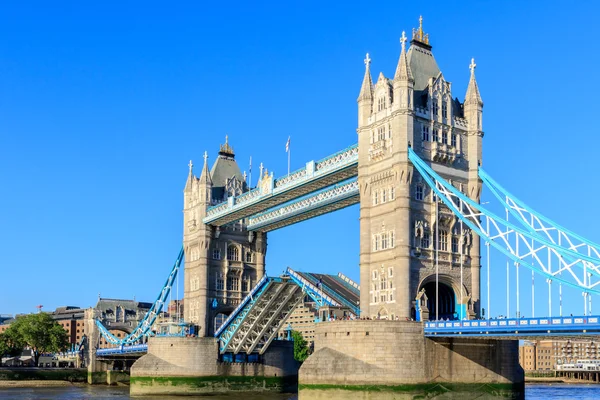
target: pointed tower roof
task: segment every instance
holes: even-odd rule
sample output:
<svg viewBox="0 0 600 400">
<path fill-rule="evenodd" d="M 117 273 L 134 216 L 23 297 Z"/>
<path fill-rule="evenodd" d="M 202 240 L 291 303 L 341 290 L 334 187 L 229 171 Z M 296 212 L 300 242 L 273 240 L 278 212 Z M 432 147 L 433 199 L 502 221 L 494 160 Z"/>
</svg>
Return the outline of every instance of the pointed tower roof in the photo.
<svg viewBox="0 0 600 400">
<path fill-rule="evenodd" d="M 189 173 L 188 176 L 184 190 L 187 191 L 191 190 L 194 178 L 193 171 L 193 165 L 192 160 L 190 160 L 188 165 L 189 169 Z"/>
<path fill-rule="evenodd" d="M 399 81 L 401 80 L 406 81 L 410 81 L 414 82 L 414 78 L 413 78 L 411 69 L 408 63 L 405 46 L 407 39 L 404 30 L 400 39 L 401 47 L 401 52 L 394 78 L 395 81 Z"/>
<path fill-rule="evenodd" d="M 440 71 L 436 61 L 431 51 L 432 47 L 429 40 L 429 34 L 424 33 L 423 28 L 423 18 L 419 17 L 419 29 L 413 29 L 412 36 L 411 45 L 407 53 L 407 57 L 408 65 L 413 75 L 415 95 L 417 91 L 423 91 L 428 85 L 429 79 L 437 77 Z"/>
<path fill-rule="evenodd" d="M 371 60 L 367 52 L 364 62 L 366 66 L 365 73 L 360 92 L 357 101 L 366 100 L 373 100 L 373 85 L 370 70 L 370 66 Z"/>
<path fill-rule="evenodd" d="M 475 71 L 476 65 L 473 57 L 469 66 L 471 73 L 470 80 L 469 82 L 465 99 L 465 105 L 473 104 L 477 104 L 481 106 L 483 105 L 483 103 L 478 87 L 475 76 Z"/>
<path fill-rule="evenodd" d="M 212 185 L 212 181 L 210 173 L 208 167 L 208 161 L 207 163 L 208 158 L 208 154 L 205 150 L 204 157 L 204 163 L 202 171 L 200 176 L 199 181 L 202 184 Z"/>
</svg>

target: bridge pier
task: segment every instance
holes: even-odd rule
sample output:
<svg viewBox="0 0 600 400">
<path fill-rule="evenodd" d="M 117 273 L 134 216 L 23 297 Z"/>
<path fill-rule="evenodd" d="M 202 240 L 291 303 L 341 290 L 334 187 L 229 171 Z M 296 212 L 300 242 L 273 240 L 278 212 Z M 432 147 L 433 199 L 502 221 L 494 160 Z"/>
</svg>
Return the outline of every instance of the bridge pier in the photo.
<svg viewBox="0 0 600 400">
<path fill-rule="evenodd" d="M 182 395 L 224 393 L 233 391 L 244 392 L 262 392 L 266 391 L 285 392 L 297 390 L 298 363 L 293 359 L 293 342 L 283 341 L 273 341 L 266 352 L 261 356 L 259 362 L 225 362 L 220 360 L 218 342 L 214 337 L 150 337 L 148 344 L 148 353 L 135 362 L 131 368 L 130 387 L 130 395 Z"/>
<path fill-rule="evenodd" d="M 299 399 L 321 399 L 350 398 L 358 390 L 394 393 L 400 392 L 417 395 L 427 395 L 440 391 L 450 391 L 445 398 L 460 398 L 467 392 L 486 393 L 501 396 L 509 395 L 513 398 L 522 398 L 524 391 L 524 373 L 518 362 L 518 341 L 498 340 L 480 340 L 456 338 L 431 339 L 424 337 L 422 324 L 409 321 L 361 320 L 357 321 L 338 321 L 318 324 L 315 330 L 315 352 L 304 362 L 299 372 Z"/>
</svg>

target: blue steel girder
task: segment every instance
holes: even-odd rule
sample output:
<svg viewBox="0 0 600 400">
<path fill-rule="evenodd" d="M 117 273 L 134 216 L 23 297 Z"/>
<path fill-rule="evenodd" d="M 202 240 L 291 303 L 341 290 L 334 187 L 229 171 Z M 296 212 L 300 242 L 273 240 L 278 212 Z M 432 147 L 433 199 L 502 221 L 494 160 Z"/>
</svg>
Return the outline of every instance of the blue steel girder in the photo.
<svg viewBox="0 0 600 400">
<path fill-rule="evenodd" d="M 270 209 L 262 213 L 251 216 L 248 220 L 247 229 L 267 232 L 287 226 L 359 203 L 359 188 L 357 178 L 334 185 L 281 205 Z"/>
<path fill-rule="evenodd" d="M 461 221 L 488 244 L 505 255 L 514 262 L 516 267 L 521 266 L 529 269 L 550 279 L 581 290 L 585 293 L 600 293 L 599 287 L 600 279 L 592 280 L 592 274 L 596 277 L 600 276 L 600 259 L 590 256 L 578 253 L 572 249 L 557 244 L 528 228 L 516 225 L 495 214 L 487 208 L 471 199 L 437 174 L 429 165 L 419 158 L 413 150 L 409 148 L 409 158 L 424 180 L 448 209 Z"/>
<path fill-rule="evenodd" d="M 111 333 L 102 324 L 99 320 L 95 321 L 97 327 L 102 335 L 108 343 L 115 345 L 127 345 L 132 344 L 149 335 L 150 331 L 167 300 L 173 284 L 179 271 L 180 266 L 185 254 L 182 247 L 166 281 L 161 290 L 157 298 L 147 313 L 130 334 L 123 338 L 118 338 Z"/>
<path fill-rule="evenodd" d="M 541 338 L 551 336 L 561 336 L 576 337 L 596 335 L 600 334 L 600 318 L 596 316 L 572 316 L 564 317 L 521 318 L 481 320 L 447 321 L 432 321 L 424 323 L 424 333 L 426 337 L 466 337 L 481 338 L 498 337 L 516 339 Z"/>
<path fill-rule="evenodd" d="M 240 220 L 267 210 L 294 199 L 346 180 L 357 175 L 358 169 L 358 145 L 356 144 L 321 160 L 308 162 L 305 167 L 278 179 L 266 176 L 260 181 L 257 187 L 236 197 L 231 197 L 225 202 L 210 207 L 207 211 L 207 217 L 203 219 L 203 223 L 217 226 L 221 226 Z"/>
</svg>

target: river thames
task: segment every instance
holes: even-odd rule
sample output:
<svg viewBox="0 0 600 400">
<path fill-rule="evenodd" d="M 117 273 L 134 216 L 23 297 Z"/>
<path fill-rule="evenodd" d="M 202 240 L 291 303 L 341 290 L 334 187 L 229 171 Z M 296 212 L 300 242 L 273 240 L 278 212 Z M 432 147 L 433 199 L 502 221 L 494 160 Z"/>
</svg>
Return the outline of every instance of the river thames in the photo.
<svg viewBox="0 0 600 400">
<path fill-rule="evenodd" d="M 0 388 L 0 399 L 7 400 L 69 400 L 106 399 L 114 400 L 131 399 L 128 387 L 83 386 L 44 388 Z M 591 400 L 600 398 L 600 385 L 590 384 L 531 384 L 526 386 L 526 399 L 541 399 L 545 400 L 554 399 L 566 399 Z M 151 396 L 135 397 L 136 399 L 153 400 L 164 399 L 171 400 L 194 399 L 227 400 L 242 398 L 246 400 L 298 400 L 297 394 L 267 394 L 263 395 L 247 394 L 234 394 L 214 396 Z M 497 398 L 473 393 L 472 399 L 480 399 Z M 354 398 L 361 399 L 368 398 L 363 394 L 356 393 Z M 440 395 L 433 398 L 440 399 L 449 398 L 444 395 Z M 462 396 L 461 400 L 469 400 L 470 395 Z M 374 396 L 370 396 L 371 399 L 378 399 Z M 400 394 L 397 398 L 404 398 Z"/>
</svg>

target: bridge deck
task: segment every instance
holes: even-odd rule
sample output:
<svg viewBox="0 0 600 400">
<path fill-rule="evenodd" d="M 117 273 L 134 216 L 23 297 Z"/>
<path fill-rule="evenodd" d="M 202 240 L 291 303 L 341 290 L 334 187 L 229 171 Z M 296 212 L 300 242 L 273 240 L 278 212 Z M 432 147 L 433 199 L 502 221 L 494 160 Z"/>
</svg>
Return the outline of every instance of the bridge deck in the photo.
<svg viewBox="0 0 600 400">
<path fill-rule="evenodd" d="M 264 353 L 273 339 L 277 336 L 278 331 L 303 297 L 304 294 L 299 286 L 289 280 L 280 278 L 263 278 L 255 288 L 244 300 L 215 334 L 219 341 L 220 354 L 231 353 L 237 354 L 243 352 L 249 354 L 256 352 L 260 354 Z"/>
<path fill-rule="evenodd" d="M 357 317 L 360 313 L 359 305 L 360 295 L 358 289 L 351 289 L 349 285 L 341 278 L 339 276 L 306 272 L 296 272 L 314 285 L 318 287 L 326 294 L 338 303 L 351 309 Z"/>
<path fill-rule="evenodd" d="M 596 335 L 600 334 L 600 318 L 596 316 L 576 316 L 574 317 L 556 317 L 486 320 L 441 321 L 425 323 L 424 334 L 428 337 L 448 337 L 499 338 L 522 339 L 534 338 L 539 339 L 545 337 L 557 336 L 578 337 Z"/>
</svg>

